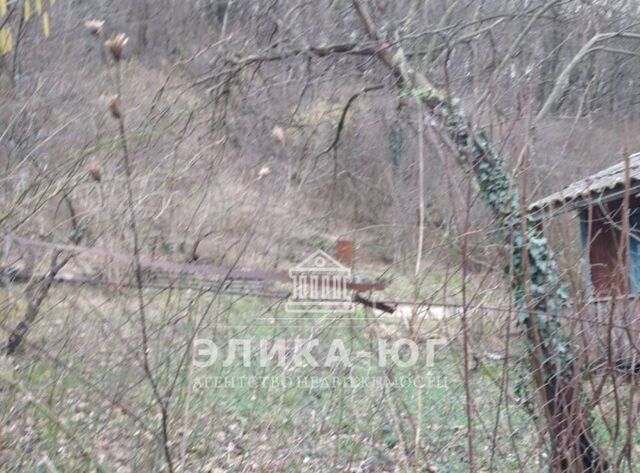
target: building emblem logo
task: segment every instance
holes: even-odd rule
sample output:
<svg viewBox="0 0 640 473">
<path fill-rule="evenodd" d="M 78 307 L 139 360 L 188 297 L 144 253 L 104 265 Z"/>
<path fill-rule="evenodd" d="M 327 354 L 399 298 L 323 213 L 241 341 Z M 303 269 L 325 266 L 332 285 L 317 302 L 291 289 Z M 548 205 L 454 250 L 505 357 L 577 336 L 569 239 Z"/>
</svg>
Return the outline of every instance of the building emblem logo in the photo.
<svg viewBox="0 0 640 473">
<path fill-rule="evenodd" d="M 305 313 L 310 312 L 323 313 L 352 312 L 354 308 L 351 293 L 346 284 L 351 280 L 351 270 L 321 250 L 317 250 L 288 272 L 293 284 L 292 294 L 285 306 L 286 311 L 292 313 Z"/>
</svg>

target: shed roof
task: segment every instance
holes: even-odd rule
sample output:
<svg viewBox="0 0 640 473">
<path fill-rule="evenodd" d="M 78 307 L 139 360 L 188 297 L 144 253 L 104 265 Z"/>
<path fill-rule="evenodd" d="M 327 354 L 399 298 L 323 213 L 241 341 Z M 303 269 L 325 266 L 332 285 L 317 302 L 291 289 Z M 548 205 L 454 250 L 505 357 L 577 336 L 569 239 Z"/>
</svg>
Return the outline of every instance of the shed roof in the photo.
<svg viewBox="0 0 640 473">
<path fill-rule="evenodd" d="M 574 182 L 562 190 L 540 199 L 529 206 L 529 212 L 538 217 L 542 218 L 551 214 L 582 207 L 595 200 L 601 201 L 613 199 L 624 192 L 625 162 L 623 161 L 583 179 Z M 631 191 L 640 191 L 640 152 L 630 156 L 629 161 L 631 184 Z"/>
</svg>

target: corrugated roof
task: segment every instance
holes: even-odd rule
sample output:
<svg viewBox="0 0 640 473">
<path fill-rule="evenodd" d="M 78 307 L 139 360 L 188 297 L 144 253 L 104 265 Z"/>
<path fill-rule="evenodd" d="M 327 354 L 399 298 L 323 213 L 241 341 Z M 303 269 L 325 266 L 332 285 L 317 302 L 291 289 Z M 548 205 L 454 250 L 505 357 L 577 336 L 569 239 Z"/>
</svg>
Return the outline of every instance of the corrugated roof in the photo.
<svg viewBox="0 0 640 473">
<path fill-rule="evenodd" d="M 609 196 L 617 188 L 622 186 L 625 176 L 625 163 L 624 161 L 571 184 L 561 191 L 554 193 L 535 202 L 529 206 L 529 212 L 536 214 L 540 214 L 557 210 L 570 204 L 576 204 L 582 202 L 586 202 Z M 629 160 L 631 185 L 634 191 L 640 188 L 640 152 L 631 156 Z"/>
</svg>

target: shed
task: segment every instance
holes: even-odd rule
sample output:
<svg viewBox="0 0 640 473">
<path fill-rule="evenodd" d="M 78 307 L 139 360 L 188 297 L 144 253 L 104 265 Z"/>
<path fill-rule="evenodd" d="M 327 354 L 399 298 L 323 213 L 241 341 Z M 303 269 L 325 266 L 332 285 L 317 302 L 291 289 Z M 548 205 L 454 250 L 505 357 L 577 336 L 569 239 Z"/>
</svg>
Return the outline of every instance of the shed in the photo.
<svg viewBox="0 0 640 473">
<path fill-rule="evenodd" d="M 621 249 L 623 229 L 624 201 L 626 187 L 626 160 L 585 178 L 572 183 L 564 189 L 539 200 L 529 206 L 530 215 L 535 219 L 541 221 L 564 212 L 573 211 L 578 212 L 582 248 L 584 253 L 587 271 L 586 275 L 592 294 L 596 298 L 618 295 L 633 295 L 640 294 L 640 153 L 629 156 L 629 230 L 628 243 Z M 624 279 L 628 273 L 628 281 Z M 625 262 L 625 269 L 621 263 Z"/>
</svg>

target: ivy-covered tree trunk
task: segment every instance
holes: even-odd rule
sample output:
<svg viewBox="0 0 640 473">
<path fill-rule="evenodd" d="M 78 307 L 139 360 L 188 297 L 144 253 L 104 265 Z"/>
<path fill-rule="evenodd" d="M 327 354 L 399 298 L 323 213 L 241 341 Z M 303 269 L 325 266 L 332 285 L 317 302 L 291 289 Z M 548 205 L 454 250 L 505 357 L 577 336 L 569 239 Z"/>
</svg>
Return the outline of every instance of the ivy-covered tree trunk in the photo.
<svg viewBox="0 0 640 473">
<path fill-rule="evenodd" d="M 561 283 L 553 255 L 541 230 L 530 216 L 524 215 L 520 206 L 518 188 L 510 183 L 503 159 L 497 152 L 483 130 L 472 127 L 455 98 L 431 84 L 425 76 L 411 69 L 399 49 L 394 50 L 379 38 L 375 25 L 362 0 L 351 0 L 369 36 L 380 45 L 376 51 L 379 57 L 394 73 L 403 87 L 410 89 L 439 123 L 448 140 L 454 145 L 459 166 L 474 176 L 483 200 L 490 208 L 512 251 L 511 264 L 512 286 L 518 306 L 518 320 L 526 329 L 530 363 L 536 391 L 540 394 L 541 403 L 547 423 L 552 455 L 550 469 L 555 472 L 601 472 L 608 469 L 608 464 L 598 449 L 591 433 L 589 413 L 580 397 L 579 374 L 575 372 L 570 343 L 560 334 L 559 311 L 567 304 L 567 290 Z"/>
</svg>

